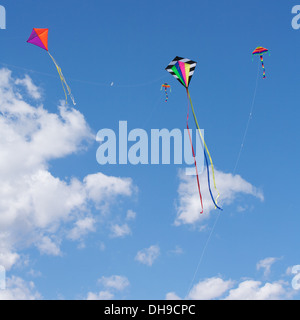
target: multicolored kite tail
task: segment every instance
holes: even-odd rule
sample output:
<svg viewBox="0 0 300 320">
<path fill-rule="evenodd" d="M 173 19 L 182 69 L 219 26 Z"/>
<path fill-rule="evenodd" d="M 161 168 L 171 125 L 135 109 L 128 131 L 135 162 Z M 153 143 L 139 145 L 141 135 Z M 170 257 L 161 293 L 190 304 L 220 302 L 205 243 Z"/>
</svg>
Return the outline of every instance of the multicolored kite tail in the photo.
<svg viewBox="0 0 300 320">
<path fill-rule="evenodd" d="M 203 144 L 207 170 L 208 180 L 208 185 L 211 198 L 216 208 L 222 211 L 222 210 L 218 205 L 218 200 L 220 196 L 220 194 L 217 188 L 216 183 L 214 165 L 209 151 L 201 130 L 198 123 L 191 98 L 188 88 L 187 89 L 187 95 L 190 102 L 194 118 L 195 123 L 196 125 Z M 214 187 L 217 192 L 217 196 L 216 201 L 214 198 L 211 190 L 210 181 L 210 176 L 207 156 L 207 154 L 210 161 L 212 171 Z"/>
<path fill-rule="evenodd" d="M 189 108 L 190 104 L 188 99 L 187 119 L 187 128 L 189 136 L 190 144 L 191 144 L 192 152 L 194 160 L 195 167 L 196 173 L 197 183 L 199 194 L 201 206 L 201 210 L 200 214 L 203 214 L 204 210 L 203 204 L 203 200 L 201 192 L 199 177 L 197 164 L 196 157 L 194 149 L 191 135 L 189 127 Z"/>
<path fill-rule="evenodd" d="M 266 79 L 266 73 L 264 64 L 263 55 L 261 55 L 260 58 L 262 63 L 263 73 L 263 79 Z"/>
<path fill-rule="evenodd" d="M 167 102 L 169 97 L 168 98 L 168 93 L 167 89 L 169 88 L 171 93 L 171 86 L 166 83 L 164 83 L 161 87 L 161 92 L 164 87 L 165 91 L 166 98 L 165 102 Z"/>
<path fill-rule="evenodd" d="M 48 33 L 49 29 L 44 29 L 34 28 L 27 42 L 37 46 L 47 51 L 55 66 L 59 75 L 62 85 L 65 94 L 66 104 L 68 104 L 68 95 L 69 95 L 72 101 L 74 106 L 76 105 L 74 98 L 71 92 L 71 90 L 66 81 L 63 74 L 61 69 L 58 64 L 48 50 Z"/>
<path fill-rule="evenodd" d="M 68 95 L 69 95 L 72 101 L 74 106 L 76 105 L 74 98 L 71 92 L 71 90 L 66 81 L 63 74 L 61 69 L 53 57 L 48 50 L 48 53 L 52 60 L 55 65 L 61 80 L 62 86 L 65 94 L 66 104 L 68 103 L 67 100 L 68 102 L 67 94 L 66 90 L 67 88 L 67 92 L 68 90 Z M 66 87 L 66 89 L 65 90 L 65 85 Z"/>
</svg>

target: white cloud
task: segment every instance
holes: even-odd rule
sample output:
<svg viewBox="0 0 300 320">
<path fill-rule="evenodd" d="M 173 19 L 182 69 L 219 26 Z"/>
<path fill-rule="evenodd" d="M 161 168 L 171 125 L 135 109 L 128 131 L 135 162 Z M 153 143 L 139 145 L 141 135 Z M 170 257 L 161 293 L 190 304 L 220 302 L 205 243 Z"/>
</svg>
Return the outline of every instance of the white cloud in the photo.
<svg viewBox="0 0 300 320">
<path fill-rule="evenodd" d="M 200 215 L 200 210 L 201 212 L 199 195 L 196 182 L 195 181 L 195 177 L 186 175 L 184 171 L 180 171 L 179 175 L 180 181 L 178 190 L 179 200 L 179 204 L 177 208 L 177 216 L 174 224 L 177 226 L 184 224 L 193 224 L 200 221 L 201 222 L 209 218 L 209 213 L 215 209 L 215 207 L 211 199 L 208 188 L 207 183 L 206 170 L 200 176 L 200 182 L 202 187 L 201 191 L 203 196 L 204 214 Z M 243 179 L 238 175 L 234 176 L 231 174 L 227 174 L 217 170 L 215 170 L 215 175 L 218 189 L 221 195 L 219 202 L 221 206 L 232 204 L 238 194 L 244 194 L 251 195 L 262 201 L 264 200 L 263 193 Z"/>
<path fill-rule="evenodd" d="M 59 244 L 55 243 L 53 240 L 46 236 L 42 237 L 39 241 L 38 240 L 37 247 L 41 253 L 42 254 L 57 256 L 59 256 L 62 254 L 60 250 Z"/>
<path fill-rule="evenodd" d="M 126 196 L 131 196 L 134 191 L 135 191 L 132 184 L 132 180 L 129 178 L 122 179 L 122 178 L 107 176 L 101 173 L 95 175 L 91 175 L 87 176 L 84 180 L 85 188 L 87 193 L 87 197 L 95 202 L 95 203 L 100 204 L 104 201 L 107 203 L 112 200 L 117 196 L 121 195 Z"/>
<path fill-rule="evenodd" d="M 32 277 L 34 278 L 38 278 L 42 276 L 42 273 L 39 271 L 32 269 L 27 273 L 27 274 Z"/>
<path fill-rule="evenodd" d="M 192 300 L 211 300 L 216 299 L 220 297 L 233 286 L 233 282 L 230 280 L 226 281 L 220 278 L 215 277 L 217 278 L 212 278 L 201 281 L 192 288 L 188 295 L 187 299 Z"/>
<path fill-rule="evenodd" d="M 128 224 L 121 225 L 115 224 L 111 226 L 111 237 L 114 238 L 122 238 L 127 236 L 131 234 L 131 230 Z"/>
<path fill-rule="evenodd" d="M 111 225 L 110 230 L 111 232 L 110 237 L 113 238 L 123 238 L 132 234 L 132 232 L 130 226 L 127 224 L 131 221 L 135 220 L 136 216 L 136 213 L 132 210 L 128 210 L 126 214 L 126 218 L 124 219 L 128 222 L 126 223 L 115 223 Z"/>
<path fill-rule="evenodd" d="M 271 300 L 290 299 L 296 292 L 291 289 L 291 285 L 282 280 L 279 280 L 271 282 L 263 282 L 250 279 L 245 280 L 245 277 L 239 281 L 225 280 L 218 276 L 216 277 L 208 278 L 198 282 L 192 288 L 185 298 L 188 300 L 216 300 L 214 299 L 223 300 Z M 257 264 L 257 266 L 261 266 L 267 270 L 274 261 L 273 259 L 264 259 Z M 177 300 L 181 299 L 175 292 L 171 292 L 166 295 L 166 300 Z"/>
<path fill-rule="evenodd" d="M 178 245 L 174 248 L 176 249 L 170 250 L 170 253 L 176 255 L 180 255 L 184 253 L 183 249 L 179 246 Z"/>
<path fill-rule="evenodd" d="M 166 295 L 166 300 L 173 301 L 181 300 L 181 299 L 180 297 L 175 294 L 177 293 L 171 292 Z"/>
<path fill-rule="evenodd" d="M 123 291 L 130 286 L 130 282 L 129 281 L 126 277 L 117 275 L 114 275 L 110 277 L 103 277 L 98 280 L 98 283 L 104 287 L 106 289 L 97 293 L 89 292 L 87 296 L 87 300 L 113 300 L 115 297 L 115 292 L 121 292 Z"/>
<path fill-rule="evenodd" d="M 108 291 L 101 291 L 98 293 L 89 292 L 87 296 L 87 300 L 113 300 L 114 298 L 114 294 Z"/>
<path fill-rule="evenodd" d="M 130 285 L 130 284 L 129 280 L 125 277 L 123 276 L 113 275 L 115 276 L 107 277 L 103 277 L 97 281 L 101 284 L 106 288 L 111 289 L 114 289 L 118 291 L 122 291 Z"/>
<path fill-rule="evenodd" d="M 81 238 L 87 234 L 91 232 L 95 232 L 96 228 L 95 227 L 96 220 L 94 218 L 90 217 L 86 217 L 86 218 L 76 221 L 75 226 L 68 234 L 68 238 L 72 240 L 77 240 Z"/>
<path fill-rule="evenodd" d="M 40 88 L 39 88 L 33 83 L 31 78 L 27 75 L 24 75 L 26 76 L 22 79 L 17 79 L 15 82 L 16 85 L 20 85 L 26 88 L 26 89 L 28 93 L 32 98 L 37 99 L 37 100 L 41 98 L 41 93 Z"/>
<path fill-rule="evenodd" d="M 259 270 L 262 269 L 264 270 L 264 276 L 268 276 L 270 274 L 272 265 L 277 261 L 280 259 L 276 258 L 270 257 L 265 259 L 264 259 L 258 262 L 256 267 L 258 271 Z"/>
<path fill-rule="evenodd" d="M 38 300 L 42 299 L 42 297 L 40 293 L 36 291 L 35 286 L 33 282 L 26 282 L 22 279 L 18 277 L 12 277 L 7 279 L 6 282 L 6 290 L 0 290 L 0 300 Z"/>
<path fill-rule="evenodd" d="M 248 280 L 240 282 L 237 287 L 233 288 L 236 282 L 231 280 L 224 280 L 218 276 L 201 281 L 193 287 L 185 299 L 190 300 L 265 300 L 276 300 L 288 298 L 291 296 L 291 292 L 286 288 L 286 284 L 282 281 L 278 281 L 271 283 L 267 283 L 263 284 L 262 282 L 253 280 Z M 173 292 L 171 292 L 166 295 L 166 300 L 179 300 L 182 299 Z"/>
<path fill-rule="evenodd" d="M 64 234 L 71 240 L 78 240 L 89 232 L 95 232 L 96 218 L 91 215 L 91 208 L 95 209 L 101 214 L 107 213 L 110 207 L 120 196 L 129 197 L 136 191 L 131 179 L 107 176 L 101 173 L 89 174 L 81 181 L 75 178 L 66 180 L 53 176 L 49 170 L 49 161 L 66 157 L 85 150 L 87 145 L 93 141 L 94 137 L 82 114 L 76 109 L 67 107 L 63 104 L 58 107 L 58 114 L 50 113 L 40 105 L 36 106 L 26 103 L 26 94 L 23 95 L 22 86 L 30 97 L 38 99 L 41 94 L 40 89 L 34 85 L 28 76 L 22 79 L 15 79 L 10 71 L 6 69 L 0 69 L 0 147 L 1 151 L 0 164 L 0 262 L 8 271 L 20 258 L 19 250 L 34 245 L 44 254 L 61 255 L 60 244 Z M 74 226 L 70 232 L 70 225 Z"/>
<path fill-rule="evenodd" d="M 150 266 L 152 266 L 155 260 L 159 257 L 160 253 L 160 249 L 159 246 L 156 246 L 154 245 L 146 249 L 144 249 L 138 252 L 135 258 L 136 261 L 138 261 L 143 264 Z"/>
<path fill-rule="evenodd" d="M 239 284 L 238 288 L 230 290 L 229 294 L 226 300 L 278 300 L 282 298 L 287 295 L 287 293 L 282 283 L 278 282 L 262 284 L 260 281 L 248 280 Z"/>
<path fill-rule="evenodd" d="M 0 253 L 0 265 L 4 267 L 6 270 L 10 270 L 13 265 L 19 260 L 20 256 L 20 255 L 14 252 L 10 251 L 9 252 L 10 246 L 6 247 L 6 243 L 2 243 L 2 245 L 0 245 L 1 252 Z"/>
<path fill-rule="evenodd" d="M 136 218 L 136 212 L 133 211 L 133 210 L 129 210 L 127 211 L 126 220 L 135 220 Z"/>
</svg>

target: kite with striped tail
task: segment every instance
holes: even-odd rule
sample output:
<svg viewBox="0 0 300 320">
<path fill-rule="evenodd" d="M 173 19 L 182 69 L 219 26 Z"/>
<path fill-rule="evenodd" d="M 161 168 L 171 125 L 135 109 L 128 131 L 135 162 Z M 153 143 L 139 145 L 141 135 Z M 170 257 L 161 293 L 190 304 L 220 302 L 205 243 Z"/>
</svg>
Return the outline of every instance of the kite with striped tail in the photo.
<svg viewBox="0 0 300 320">
<path fill-rule="evenodd" d="M 68 95 L 72 101 L 74 106 L 76 105 L 74 98 L 71 92 L 71 90 L 66 81 L 61 69 L 56 61 L 53 57 L 49 52 L 48 47 L 48 35 L 49 29 L 43 28 L 44 29 L 38 28 L 34 28 L 27 42 L 31 44 L 35 45 L 47 51 L 55 66 L 59 75 L 61 81 L 65 96 L 66 104 L 68 104 Z"/>
<path fill-rule="evenodd" d="M 263 47 L 257 47 L 253 52 L 252 54 L 253 56 L 256 55 L 260 56 L 261 64 L 262 62 L 263 74 L 263 79 L 266 79 L 266 72 L 265 68 L 263 54 L 264 56 L 264 54 L 269 52 L 269 50 Z"/>
<path fill-rule="evenodd" d="M 204 212 L 203 203 L 199 180 L 197 165 L 194 149 L 192 142 L 188 121 L 189 119 L 189 106 L 191 106 L 195 123 L 199 133 L 202 142 L 207 170 L 208 186 L 211 198 L 214 204 L 217 209 L 222 210 L 218 205 L 218 198 L 221 196 L 217 188 L 215 176 L 215 172 L 213 163 L 212 158 L 209 151 L 203 135 L 199 126 L 195 111 L 190 94 L 189 90 L 189 86 L 192 78 L 194 74 L 197 63 L 189 59 L 182 58 L 177 56 L 167 67 L 166 70 L 184 86 L 186 90 L 188 101 L 188 105 L 187 128 L 189 133 L 192 151 L 195 162 L 197 181 L 200 199 L 202 211 L 200 212 L 202 213 Z M 209 161 L 211 167 L 214 187 L 218 195 L 215 200 L 211 189 Z"/>
</svg>

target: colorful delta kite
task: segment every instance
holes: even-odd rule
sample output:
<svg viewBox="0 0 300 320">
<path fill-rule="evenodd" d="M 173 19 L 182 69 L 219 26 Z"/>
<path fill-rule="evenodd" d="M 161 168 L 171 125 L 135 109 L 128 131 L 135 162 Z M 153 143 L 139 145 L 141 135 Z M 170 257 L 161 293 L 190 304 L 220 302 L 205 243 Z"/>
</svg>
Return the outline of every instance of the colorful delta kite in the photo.
<svg viewBox="0 0 300 320">
<path fill-rule="evenodd" d="M 257 47 L 253 52 L 253 56 L 255 55 L 259 55 L 262 63 L 263 73 L 263 79 L 266 79 L 266 73 L 264 63 L 263 55 L 268 52 L 269 52 L 269 50 L 265 48 L 261 47 Z"/>
<path fill-rule="evenodd" d="M 164 87 L 165 91 L 166 98 L 165 102 L 167 102 L 169 97 L 168 98 L 168 93 L 167 89 L 169 88 L 171 93 L 171 86 L 166 83 L 164 83 L 161 87 L 161 91 L 162 91 Z"/>
<path fill-rule="evenodd" d="M 196 158 L 189 127 L 189 107 L 191 106 L 195 123 L 197 127 L 203 146 L 207 171 L 208 182 L 208 186 L 211 198 L 214 204 L 217 209 L 222 210 L 217 203 L 220 195 L 216 187 L 215 174 L 213 162 L 201 130 L 200 129 L 192 102 L 191 97 L 189 91 L 189 86 L 195 70 L 197 63 L 189 59 L 179 58 L 181 57 L 177 57 L 167 66 L 166 70 L 174 77 L 185 87 L 187 93 L 188 101 L 187 126 L 190 141 L 196 170 L 197 182 L 200 199 L 202 209 L 201 213 L 203 213 L 203 201 L 201 192 L 197 165 Z M 218 194 L 218 195 L 215 201 L 211 188 L 210 177 L 210 171 L 208 158 L 210 161 L 213 177 L 214 187 Z"/>
<path fill-rule="evenodd" d="M 55 65 L 61 80 L 64 92 L 65 93 L 66 103 L 68 103 L 68 98 L 67 96 L 69 95 L 74 105 L 76 105 L 74 98 L 71 92 L 71 90 L 66 81 L 64 77 L 61 69 L 51 54 L 49 53 L 48 48 L 48 33 L 49 29 L 44 29 L 34 28 L 27 42 L 37 46 L 47 51 L 52 60 Z"/>
</svg>

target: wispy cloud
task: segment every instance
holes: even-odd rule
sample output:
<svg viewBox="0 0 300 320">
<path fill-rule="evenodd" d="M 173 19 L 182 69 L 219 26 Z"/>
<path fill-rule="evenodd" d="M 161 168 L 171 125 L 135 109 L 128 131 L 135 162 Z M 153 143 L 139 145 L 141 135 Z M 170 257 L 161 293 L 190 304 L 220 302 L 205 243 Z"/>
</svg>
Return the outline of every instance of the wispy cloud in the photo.
<svg viewBox="0 0 300 320">
<path fill-rule="evenodd" d="M 111 237 L 114 238 L 122 238 L 127 236 L 131 234 L 131 230 L 128 224 L 118 225 L 119 224 L 115 224 L 111 226 Z"/>
<path fill-rule="evenodd" d="M 154 245 L 142 250 L 138 252 L 135 258 L 135 260 L 139 262 L 148 266 L 152 266 L 155 261 L 159 256 L 160 254 L 160 250 L 159 246 L 155 245 Z"/>
<path fill-rule="evenodd" d="M 114 289 L 118 291 L 122 291 L 130 285 L 130 284 L 129 280 L 125 277 L 124 276 L 114 275 L 115 276 L 107 277 L 103 277 L 98 280 L 98 283 L 102 284 L 105 288 Z"/>
<path fill-rule="evenodd" d="M 271 268 L 273 264 L 279 260 L 279 258 L 270 257 L 265 259 L 264 259 L 258 262 L 256 267 L 258 271 L 259 270 L 263 269 L 264 271 L 264 276 L 267 277 L 271 272 Z"/>
</svg>

